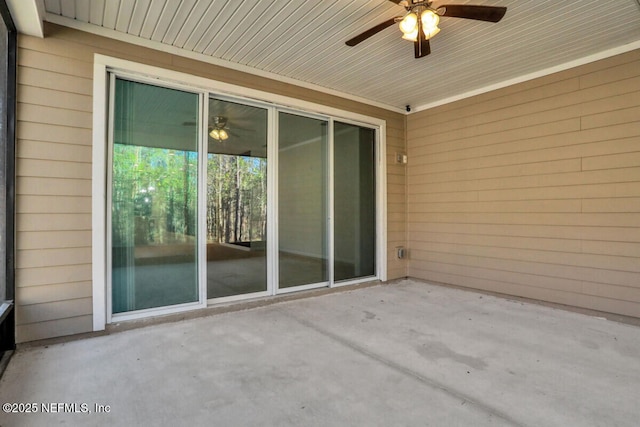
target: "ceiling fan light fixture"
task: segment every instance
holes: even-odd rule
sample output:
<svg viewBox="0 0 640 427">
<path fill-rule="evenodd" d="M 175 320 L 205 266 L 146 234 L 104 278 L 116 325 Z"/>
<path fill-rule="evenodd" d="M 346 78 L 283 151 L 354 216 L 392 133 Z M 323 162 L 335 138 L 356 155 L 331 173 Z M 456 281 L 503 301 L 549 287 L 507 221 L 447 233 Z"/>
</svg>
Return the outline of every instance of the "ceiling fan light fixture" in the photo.
<svg viewBox="0 0 640 427">
<path fill-rule="evenodd" d="M 417 40 L 418 34 L 418 29 L 416 28 L 415 30 L 410 33 L 404 33 L 402 37 L 402 38 L 406 40 L 415 42 Z"/>
<path fill-rule="evenodd" d="M 220 140 L 220 131 L 217 129 L 215 128 L 211 130 L 209 134 L 213 139 Z"/>
<path fill-rule="evenodd" d="M 428 9 L 422 12 L 420 17 L 422 25 L 422 29 L 424 33 L 427 40 L 439 33 L 440 29 L 438 28 L 439 20 L 439 15 L 432 10 Z"/>
<path fill-rule="evenodd" d="M 228 134 L 224 129 L 220 129 L 218 132 L 219 136 L 219 140 L 225 141 L 224 140 L 228 139 L 229 135 Z"/>
<path fill-rule="evenodd" d="M 436 12 L 430 9 L 421 9 L 419 8 L 406 14 L 399 24 L 400 29 L 403 33 L 403 39 L 416 42 L 421 26 L 427 40 L 439 33 L 440 29 L 438 27 L 440 17 Z"/>
<path fill-rule="evenodd" d="M 411 12 L 406 14 L 404 18 L 400 21 L 399 27 L 406 37 L 402 37 L 405 38 L 411 34 L 418 31 L 418 16 L 415 12 Z"/>
</svg>

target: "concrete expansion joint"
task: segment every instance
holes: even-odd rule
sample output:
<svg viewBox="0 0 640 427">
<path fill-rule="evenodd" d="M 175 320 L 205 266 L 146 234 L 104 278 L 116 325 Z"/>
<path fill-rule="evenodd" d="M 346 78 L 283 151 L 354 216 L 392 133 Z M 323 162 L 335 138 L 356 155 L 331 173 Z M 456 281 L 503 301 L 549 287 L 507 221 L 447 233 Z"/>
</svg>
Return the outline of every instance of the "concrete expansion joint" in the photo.
<svg viewBox="0 0 640 427">
<path fill-rule="evenodd" d="M 431 378 L 425 376 L 407 367 L 387 358 L 364 347 L 345 337 L 336 334 L 326 329 L 320 327 L 316 324 L 298 316 L 281 306 L 277 308 L 277 312 L 318 333 L 337 343 L 393 370 L 416 381 L 422 385 L 441 392 L 447 395 L 455 398 L 461 401 L 461 405 L 469 404 L 488 415 L 496 417 L 506 422 L 515 427 L 527 427 L 527 425 L 516 420 L 499 410 L 457 390 L 451 388 Z"/>
</svg>

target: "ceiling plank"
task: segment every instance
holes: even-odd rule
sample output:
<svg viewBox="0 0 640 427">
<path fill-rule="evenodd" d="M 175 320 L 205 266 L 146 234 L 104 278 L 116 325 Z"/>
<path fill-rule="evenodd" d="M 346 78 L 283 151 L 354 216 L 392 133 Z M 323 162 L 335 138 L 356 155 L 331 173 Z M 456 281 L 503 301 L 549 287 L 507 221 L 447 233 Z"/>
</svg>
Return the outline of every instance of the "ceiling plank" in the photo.
<svg viewBox="0 0 640 427">
<path fill-rule="evenodd" d="M 226 3 L 220 2 L 212 2 L 202 17 L 186 40 L 183 46 L 184 49 L 191 51 L 201 52 L 206 46 L 201 47 L 200 43 L 205 40 L 208 44 L 209 36 L 212 32 L 217 31 L 214 26 L 214 21 Z"/>
<path fill-rule="evenodd" d="M 139 36 L 141 32 L 151 4 L 151 0 L 138 0 L 135 4 L 132 14 L 127 33 L 134 35 Z"/>
<path fill-rule="evenodd" d="M 121 0 L 109 0 L 105 2 L 102 24 L 103 27 L 111 29 L 115 29 L 116 24 L 118 16 L 118 11 L 120 7 Z"/>
<path fill-rule="evenodd" d="M 174 45 L 176 41 L 176 38 L 183 27 L 187 19 L 192 12 L 196 2 L 196 0 L 182 0 L 179 7 L 174 14 L 173 18 L 162 40 L 163 43 L 171 45 Z"/>
<path fill-rule="evenodd" d="M 167 0 L 152 0 L 143 22 L 142 27 L 139 34 L 141 38 L 147 39 L 151 39 L 154 32 L 157 26 Z"/>
<path fill-rule="evenodd" d="M 136 2 L 127 1 L 123 1 L 120 5 L 117 16 L 115 30 L 122 32 L 128 32 L 131 21 L 133 14 L 134 7 L 136 4 Z"/>
</svg>

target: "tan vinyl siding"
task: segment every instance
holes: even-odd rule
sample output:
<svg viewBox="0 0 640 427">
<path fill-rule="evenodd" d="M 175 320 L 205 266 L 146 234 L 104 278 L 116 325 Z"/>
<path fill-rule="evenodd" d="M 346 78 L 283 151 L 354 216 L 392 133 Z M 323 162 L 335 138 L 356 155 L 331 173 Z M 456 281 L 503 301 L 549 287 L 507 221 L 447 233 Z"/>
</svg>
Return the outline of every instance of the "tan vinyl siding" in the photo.
<svg viewBox="0 0 640 427">
<path fill-rule="evenodd" d="M 406 244 L 405 166 L 395 165 L 394 152 L 405 152 L 405 116 L 375 107 L 272 80 L 243 73 L 46 23 L 44 39 L 20 35 L 18 61 L 17 228 L 16 283 L 17 342 L 21 342 L 90 331 L 92 327 L 91 284 L 91 217 L 93 56 L 98 53 L 309 101 L 386 120 L 387 124 L 388 176 L 388 248 Z M 406 262 L 396 259 L 394 251 L 389 250 L 388 279 L 406 276 Z"/>
<path fill-rule="evenodd" d="M 411 115 L 407 123 L 408 166 L 408 244 L 410 248 L 409 276 L 434 281 L 633 316 L 640 317 L 640 51 L 634 51 L 569 70 Z"/>
</svg>

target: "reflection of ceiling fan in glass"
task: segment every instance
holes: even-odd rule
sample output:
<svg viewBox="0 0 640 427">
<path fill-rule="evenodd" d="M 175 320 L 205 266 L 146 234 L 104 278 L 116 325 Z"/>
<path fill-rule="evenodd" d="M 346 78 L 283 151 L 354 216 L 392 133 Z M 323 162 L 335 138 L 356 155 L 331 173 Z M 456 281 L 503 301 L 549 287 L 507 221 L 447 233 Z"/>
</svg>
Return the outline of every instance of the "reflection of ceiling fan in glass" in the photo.
<svg viewBox="0 0 640 427">
<path fill-rule="evenodd" d="M 209 117 L 207 131 L 210 138 L 216 141 L 221 142 L 231 138 L 235 141 L 240 141 L 256 133 L 254 126 L 244 127 L 237 125 L 248 120 L 239 119 L 234 115 L 232 113 L 231 118 L 227 115 L 217 115 Z M 186 121 L 181 124 L 184 126 L 196 126 L 199 124 L 194 121 Z M 251 121 L 247 122 L 251 125 Z"/>
<path fill-rule="evenodd" d="M 216 140 L 221 141 L 227 140 L 229 138 L 229 134 L 225 128 L 227 124 L 227 118 L 223 116 L 214 116 L 212 119 L 213 126 L 209 126 L 209 136 Z"/>
</svg>

